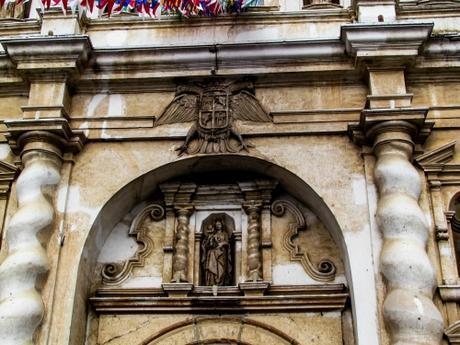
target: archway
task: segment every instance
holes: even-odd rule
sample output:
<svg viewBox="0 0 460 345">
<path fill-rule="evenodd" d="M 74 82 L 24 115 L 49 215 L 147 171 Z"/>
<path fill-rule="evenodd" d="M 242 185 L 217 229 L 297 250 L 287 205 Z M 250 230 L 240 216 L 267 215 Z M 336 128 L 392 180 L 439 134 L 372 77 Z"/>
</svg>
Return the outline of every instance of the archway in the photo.
<svg viewBox="0 0 460 345">
<path fill-rule="evenodd" d="M 283 187 L 291 195 L 309 207 L 322 222 L 328 230 L 341 251 L 341 255 L 345 265 L 345 273 L 348 281 L 353 303 L 354 304 L 351 272 L 348 257 L 348 253 L 341 229 L 336 219 L 330 209 L 317 193 L 303 180 L 288 170 L 264 159 L 235 154 L 219 154 L 184 158 L 167 164 L 136 178 L 119 190 L 103 207 L 95 220 L 86 240 L 81 256 L 78 270 L 77 291 L 78 296 L 89 297 L 89 286 L 92 274 L 91 269 L 94 265 L 102 247 L 114 225 L 135 205 L 143 201 L 163 182 L 186 174 L 219 173 L 225 171 L 235 171 L 260 174 L 276 179 Z M 85 332 L 84 325 L 81 321 L 87 316 L 86 304 L 80 299 L 75 299 L 72 318 L 71 340 L 75 345 Z"/>
</svg>

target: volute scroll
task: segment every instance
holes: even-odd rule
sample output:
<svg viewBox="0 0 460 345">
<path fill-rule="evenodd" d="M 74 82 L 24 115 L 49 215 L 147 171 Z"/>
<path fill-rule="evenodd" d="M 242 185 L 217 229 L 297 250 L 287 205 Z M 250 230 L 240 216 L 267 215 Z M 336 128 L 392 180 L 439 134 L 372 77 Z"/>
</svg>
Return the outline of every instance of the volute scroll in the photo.
<svg viewBox="0 0 460 345">
<path fill-rule="evenodd" d="M 295 222 L 289 223 L 289 228 L 285 233 L 283 237 L 283 247 L 289 252 L 291 260 L 300 262 L 306 273 L 312 278 L 317 281 L 324 282 L 329 282 L 335 280 L 336 270 L 336 266 L 330 259 L 322 259 L 315 265 L 311 260 L 308 253 L 303 251 L 294 243 L 294 239 L 298 236 L 299 232 L 307 229 L 307 223 L 303 214 L 294 202 L 282 199 L 273 202 L 271 208 L 272 214 L 278 217 L 284 216 L 287 210 L 294 216 Z"/>
<path fill-rule="evenodd" d="M 140 245 L 140 249 L 136 252 L 135 256 L 131 258 L 123 263 L 111 263 L 103 265 L 102 274 L 102 282 L 106 285 L 116 285 L 121 283 L 128 278 L 134 267 L 144 267 L 145 259 L 152 251 L 153 243 L 146 231 L 142 226 L 145 221 L 148 217 L 155 221 L 161 221 L 165 216 L 165 210 L 163 206 L 157 203 L 149 205 L 139 212 L 132 222 L 129 230 L 128 235 L 135 237 L 136 242 Z"/>
</svg>

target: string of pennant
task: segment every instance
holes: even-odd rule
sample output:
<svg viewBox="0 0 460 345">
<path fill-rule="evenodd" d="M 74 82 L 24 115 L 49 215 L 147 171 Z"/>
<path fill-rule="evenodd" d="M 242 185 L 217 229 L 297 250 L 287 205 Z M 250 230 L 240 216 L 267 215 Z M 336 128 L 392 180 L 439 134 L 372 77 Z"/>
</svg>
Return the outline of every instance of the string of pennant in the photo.
<svg viewBox="0 0 460 345">
<path fill-rule="evenodd" d="M 229 13 L 237 13 L 242 11 L 247 7 L 256 5 L 262 0 L 41 0 L 44 9 L 48 9 L 52 6 L 62 6 L 65 10 L 69 5 L 74 10 L 78 7 L 87 11 L 92 12 L 96 9 L 100 9 L 109 16 L 114 13 L 126 12 L 137 13 L 144 16 L 157 17 L 157 18 L 163 14 L 178 14 L 185 17 L 198 16 L 216 16 Z M 30 0 L 0 0 L 0 10 L 6 4 L 12 2 L 19 4 Z"/>
</svg>

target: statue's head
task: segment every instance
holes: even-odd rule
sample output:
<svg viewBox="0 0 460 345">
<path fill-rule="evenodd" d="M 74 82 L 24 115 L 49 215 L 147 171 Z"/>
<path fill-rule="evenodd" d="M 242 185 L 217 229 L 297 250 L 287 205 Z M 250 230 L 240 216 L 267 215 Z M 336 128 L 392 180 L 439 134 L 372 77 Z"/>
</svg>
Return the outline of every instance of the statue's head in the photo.
<svg viewBox="0 0 460 345">
<path fill-rule="evenodd" d="M 223 228 L 223 224 L 221 220 L 216 220 L 215 225 L 216 230 L 222 230 Z"/>
</svg>

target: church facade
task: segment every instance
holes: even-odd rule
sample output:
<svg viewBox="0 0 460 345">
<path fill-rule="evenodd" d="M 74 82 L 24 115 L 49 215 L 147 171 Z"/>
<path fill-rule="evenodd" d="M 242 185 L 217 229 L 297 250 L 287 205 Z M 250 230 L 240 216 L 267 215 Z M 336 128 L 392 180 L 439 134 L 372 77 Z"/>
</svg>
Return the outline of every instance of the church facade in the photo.
<svg viewBox="0 0 460 345">
<path fill-rule="evenodd" d="M 102 17 L 71 14 L 53 7 L 41 14 L 32 5 L 5 5 L 0 22 L 0 196 L 0 343 L 6 345 L 228 345 L 437 345 L 460 344 L 460 152 L 457 148 L 460 134 L 460 1 L 395 1 L 265 0 L 241 13 L 210 17 L 162 16 L 159 20 L 125 12 Z"/>
</svg>

